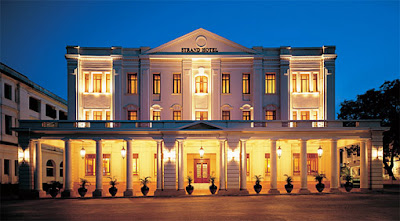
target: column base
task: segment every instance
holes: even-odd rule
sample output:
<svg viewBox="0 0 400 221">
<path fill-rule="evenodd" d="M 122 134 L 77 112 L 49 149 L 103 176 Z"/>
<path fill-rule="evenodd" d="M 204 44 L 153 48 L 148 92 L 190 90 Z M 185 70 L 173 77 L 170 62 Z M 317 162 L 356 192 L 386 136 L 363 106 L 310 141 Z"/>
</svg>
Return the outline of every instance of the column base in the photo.
<svg viewBox="0 0 400 221">
<path fill-rule="evenodd" d="M 126 189 L 128 190 L 124 191 L 123 196 L 126 197 L 130 197 L 134 196 L 134 193 L 132 189 Z"/>
<path fill-rule="evenodd" d="M 154 196 L 181 196 L 186 195 L 186 192 L 183 190 L 163 189 L 165 190 L 158 189 L 154 192 Z"/>
<path fill-rule="evenodd" d="M 363 193 L 369 193 L 372 191 L 370 189 L 366 188 L 360 188 L 360 192 Z"/>
<path fill-rule="evenodd" d="M 300 189 L 298 193 L 301 194 L 310 194 L 311 192 L 306 188 L 304 189 Z"/>
<path fill-rule="evenodd" d="M 337 188 L 331 188 L 330 191 L 332 193 L 341 193 L 341 191 Z"/>
<path fill-rule="evenodd" d="M 34 190 L 35 194 L 37 197 L 38 198 L 42 198 L 46 197 L 46 192 L 42 190 Z"/>
<path fill-rule="evenodd" d="M 102 196 L 102 189 L 96 189 L 96 190 L 92 192 L 93 199 L 94 198 L 101 198 Z"/>
<path fill-rule="evenodd" d="M 270 189 L 268 192 L 268 194 L 280 194 L 280 191 L 276 189 Z"/>
<path fill-rule="evenodd" d="M 226 190 L 219 190 L 217 193 L 217 195 L 231 195 L 229 196 L 235 195 L 233 196 L 240 195 L 249 195 L 249 193 L 247 189 L 243 190 L 237 189 L 230 189 Z"/>
<path fill-rule="evenodd" d="M 63 190 L 65 191 L 61 192 L 61 197 L 64 198 L 69 198 L 74 197 L 73 191 L 71 190 Z"/>
</svg>

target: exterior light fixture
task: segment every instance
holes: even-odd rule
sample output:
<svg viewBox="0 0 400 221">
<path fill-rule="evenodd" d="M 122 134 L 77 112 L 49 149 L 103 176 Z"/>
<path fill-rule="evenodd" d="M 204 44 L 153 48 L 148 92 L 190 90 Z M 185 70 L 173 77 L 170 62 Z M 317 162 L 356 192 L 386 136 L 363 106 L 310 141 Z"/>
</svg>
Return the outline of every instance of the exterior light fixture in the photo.
<svg viewBox="0 0 400 221">
<path fill-rule="evenodd" d="M 80 156 L 81 154 L 82 159 L 84 159 L 86 152 L 86 151 L 83 146 L 83 140 L 82 143 L 82 147 L 80 151 Z"/>
<path fill-rule="evenodd" d="M 123 145 L 123 148 L 121 150 L 121 155 L 123 159 L 126 157 L 126 151 Z"/>
<path fill-rule="evenodd" d="M 282 152 L 282 148 L 281 150 L 280 145 L 277 150 L 277 154 L 279 159 L 281 158 Z"/>
<path fill-rule="evenodd" d="M 318 157 L 321 158 L 323 153 L 323 149 L 320 147 L 322 146 L 320 146 L 317 151 L 318 153 Z"/>
<path fill-rule="evenodd" d="M 203 158 L 204 154 L 204 150 L 202 146 L 199 151 L 200 157 L 201 158 Z"/>
</svg>

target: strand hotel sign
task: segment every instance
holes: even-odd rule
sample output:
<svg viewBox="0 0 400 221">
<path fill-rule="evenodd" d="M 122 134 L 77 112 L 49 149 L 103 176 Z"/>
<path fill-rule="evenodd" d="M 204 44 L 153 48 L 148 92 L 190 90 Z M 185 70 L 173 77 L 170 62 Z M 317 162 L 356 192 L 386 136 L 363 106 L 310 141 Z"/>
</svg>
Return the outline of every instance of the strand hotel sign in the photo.
<svg viewBox="0 0 400 221">
<path fill-rule="evenodd" d="M 184 53 L 213 53 L 218 52 L 218 49 L 216 48 L 209 48 L 205 47 L 207 44 L 207 40 L 205 36 L 201 35 L 197 37 L 195 41 L 198 47 L 192 48 L 181 48 L 181 52 Z"/>
</svg>

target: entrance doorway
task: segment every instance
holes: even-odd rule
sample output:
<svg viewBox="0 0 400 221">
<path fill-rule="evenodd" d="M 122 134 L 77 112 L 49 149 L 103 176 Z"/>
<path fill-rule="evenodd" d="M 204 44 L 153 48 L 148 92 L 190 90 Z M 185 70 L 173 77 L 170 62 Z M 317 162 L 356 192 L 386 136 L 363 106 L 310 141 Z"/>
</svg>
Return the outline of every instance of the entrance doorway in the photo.
<svg viewBox="0 0 400 221">
<path fill-rule="evenodd" d="M 210 174 L 210 160 L 208 159 L 195 159 L 194 162 L 194 183 L 208 183 L 208 179 Z"/>
</svg>

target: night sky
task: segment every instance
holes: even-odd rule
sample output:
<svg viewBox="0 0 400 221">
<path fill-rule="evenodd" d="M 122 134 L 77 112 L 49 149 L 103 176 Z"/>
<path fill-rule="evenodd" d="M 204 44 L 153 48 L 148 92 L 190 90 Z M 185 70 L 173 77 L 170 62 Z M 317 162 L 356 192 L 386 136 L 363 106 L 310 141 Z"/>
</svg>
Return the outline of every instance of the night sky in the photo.
<svg viewBox="0 0 400 221">
<path fill-rule="evenodd" d="M 88 2 L 30 1 L 26 2 L 1 0 L 1 62 L 25 75 L 35 82 L 65 99 L 67 98 L 67 72 L 65 56 L 67 45 L 102 47 L 118 46 L 127 47 L 149 46 L 153 48 L 172 40 L 199 28 L 203 28 L 237 43 L 250 48 L 254 46 L 275 47 L 283 46 L 302 47 L 319 47 L 325 45 L 336 45 L 338 57 L 336 61 L 336 111 L 339 111 L 339 103 L 345 99 L 352 99 L 369 89 L 379 87 L 384 81 L 399 78 L 399 10 L 399 1 L 370 1 L 340 2 L 330 1 L 321 3 L 317 1 L 303 2 L 292 1 L 280 2 L 266 1 L 248 2 L 232 1 L 207 2 L 199 1 L 189 2 L 185 1 L 175 2 L 118 2 L 96 1 Z"/>
</svg>

